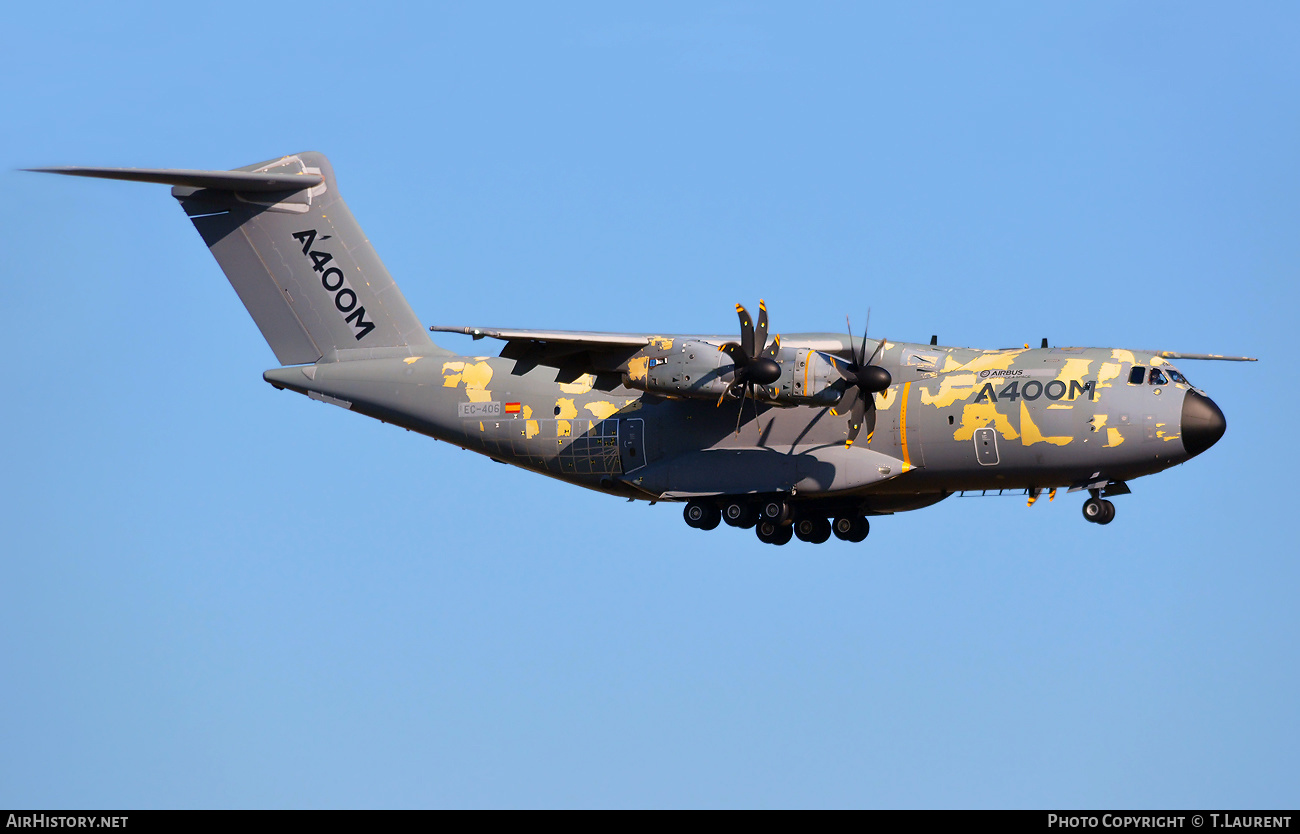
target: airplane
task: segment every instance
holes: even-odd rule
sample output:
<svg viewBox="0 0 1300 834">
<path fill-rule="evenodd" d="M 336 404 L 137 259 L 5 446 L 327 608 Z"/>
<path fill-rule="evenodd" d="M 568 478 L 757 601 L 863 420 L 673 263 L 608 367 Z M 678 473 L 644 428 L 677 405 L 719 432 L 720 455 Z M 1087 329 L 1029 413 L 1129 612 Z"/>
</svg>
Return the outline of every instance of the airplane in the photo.
<svg viewBox="0 0 1300 834">
<path fill-rule="evenodd" d="M 422 325 L 344 203 L 329 161 L 318 152 L 303 152 L 229 171 L 68 167 L 27 169 L 47 173 L 168 184 L 281 363 L 262 375 L 270 385 L 444 441 L 509 464 L 623 499 L 681 503 L 686 524 L 705 531 L 725 524 L 754 531 L 763 543 L 864 541 L 872 518 L 927 507 L 957 493 L 1027 494 L 1029 505 L 1062 489 L 1087 492 L 1082 515 L 1091 523 L 1108 525 L 1116 515 L 1112 497 L 1130 493 L 1129 481 L 1182 463 L 1212 447 L 1227 430 L 1223 413 L 1170 360 L 1256 361 L 1250 357 L 1086 347 L 979 349 L 893 341 L 822 332 L 770 336 L 766 305 L 760 300 L 756 321 L 738 304 L 739 332 L 728 336 L 588 332 Z M 499 355 L 459 355 L 434 343 L 431 331 L 503 341 Z"/>
</svg>

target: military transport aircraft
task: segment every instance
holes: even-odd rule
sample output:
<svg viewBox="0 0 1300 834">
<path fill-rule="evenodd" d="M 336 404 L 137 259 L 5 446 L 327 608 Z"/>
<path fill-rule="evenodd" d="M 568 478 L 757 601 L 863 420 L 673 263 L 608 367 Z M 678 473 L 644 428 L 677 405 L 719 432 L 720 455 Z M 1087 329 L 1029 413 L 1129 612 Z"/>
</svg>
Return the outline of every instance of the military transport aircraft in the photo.
<svg viewBox="0 0 1300 834">
<path fill-rule="evenodd" d="M 344 203 L 327 158 L 310 151 L 230 171 L 87 168 L 33 168 L 50 173 L 169 184 L 282 365 L 262 374 L 271 385 L 416 431 L 516 466 L 626 499 L 683 502 L 686 523 L 705 531 L 726 524 L 755 530 L 763 543 L 865 539 L 870 517 L 929 506 L 957 492 L 1024 492 L 1031 505 L 1043 492 L 1088 491 L 1082 514 L 1089 522 L 1108 524 L 1116 512 L 1109 498 L 1130 492 L 1127 481 L 1174 466 L 1210 448 L 1226 430 L 1223 412 L 1170 362 L 1177 359 L 1235 359 L 1239 357 L 1080 347 L 984 350 L 822 333 L 773 335 L 761 300 L 756 321 L 738 304 L 739 331 L 727 337 L 422 326 Z M 504 341 L 499 356 L 460 356 L 434 344 L 429 330 Z"/>
</svg>

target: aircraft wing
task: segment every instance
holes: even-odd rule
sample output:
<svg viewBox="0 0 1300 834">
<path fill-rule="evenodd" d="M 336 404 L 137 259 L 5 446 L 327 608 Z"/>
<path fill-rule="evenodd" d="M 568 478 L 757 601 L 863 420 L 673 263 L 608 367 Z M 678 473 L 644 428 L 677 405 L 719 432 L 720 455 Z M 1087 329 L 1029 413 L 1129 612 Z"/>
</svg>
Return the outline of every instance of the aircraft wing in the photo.
<svg viewBox="0 0 1300 834">
<path fill-rule="evenodd" d="M 1257 358 L 1251 357 L 1222 355 L 1199 353 L 1188 353 L 1169 351 L 1159 351 L 1158 355 L 1166 359 L 1206 360 L 1229 361 L 1258 361 Z"/>
<path fill-rule="evenodd" d="M 568 345 L 586 347 L 643 347 L 650 344 L 651 334 L 633 334 L 578 331 L 485 328 L 452 326 L 430 326 L 429 331 L 454 333 L 469 335 L 477 340 L 487 337 L 512 342 L 523 342 L 541 345 Z"/>
<path fill-rule="evenodd" d="M 627 361 L 648 346 L 670 349 L 673 341 L 696 340 L 719 346 L 735 340 L 736 336 L 708 335 L 667 335 L 643 333 L 625 333 L 448 326 L 430 326 L 429 331 L 468 335 L 475 339 L 492 338 L 507 342 L 500 352 L 501 357 L 517 360 L 515 373 L 522 374 L 540 365 L 560 369 L 559 381 L 570 381 L 585 373 L 599 374 L 619 374 L 625 371 Z M 782 338 L 782 345 L 804 347 L 831 352 L 841 352 L 847 349 L 843 336 L 825 333 L 804 333 Z"/>
<path fill-rule="evenodd" d="M 523 374 L 538 366 L 553 367 L 559 369 L 558 382 L 572 381 L 585 374 L 619 374 L 630 358 L 660 337 L 649 334 L 641 334 L 445 326 L 430 326 L 430 331 L 465 334 L 477 339 L 492 338 L 506 342 L 500 353 L 501 357 L 516 360 L 514 373 Z"/>
</svg>

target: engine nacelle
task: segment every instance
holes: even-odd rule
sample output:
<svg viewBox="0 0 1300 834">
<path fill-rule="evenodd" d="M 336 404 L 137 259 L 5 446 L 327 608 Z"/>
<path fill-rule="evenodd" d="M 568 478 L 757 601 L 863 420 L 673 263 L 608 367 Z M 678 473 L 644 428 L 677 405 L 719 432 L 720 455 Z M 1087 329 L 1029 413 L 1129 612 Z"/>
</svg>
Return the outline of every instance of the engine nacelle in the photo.
<svg viewBox="0 0 1300 834">
<path fill-rule="evenodd" d="M 841 399 L 844 389 L 843 377 L 828 358 L 819 351 L 801 348 L 782 352 L 783 356 L 779 356 L 783 369 L 776 400 L 797 405 L 813 405 L 826 406 L 833 405 Z"/>
<path fill-rule="evenodd" d="M 727 392 L 735 380 L 735 369 L 732 359 L 715 344 L 697 340 L 674 342 L 667 349 L 657 344 L 643 351 L 629 361 L 623 382 L 628 387 L 662 395 L 716 400 Z M 832 405 L 839 401 L 843 393 L 842 376 L 825 356 L 815 350 L 796 348 L 779 351 L 775 359 L 781 367 L 781 376 L 773 385 L 753 387 L 757 399 L 776 405 Z"/>
<path fill-rule="evenodd" d="M 629 360 L 623 382 L 628 387 L 662 395 L 718 399 L 734 381 L 734 369 L 731 359 L 714 345 L 698 340 L 673 341 L 661 340 Z"/>
</svg>

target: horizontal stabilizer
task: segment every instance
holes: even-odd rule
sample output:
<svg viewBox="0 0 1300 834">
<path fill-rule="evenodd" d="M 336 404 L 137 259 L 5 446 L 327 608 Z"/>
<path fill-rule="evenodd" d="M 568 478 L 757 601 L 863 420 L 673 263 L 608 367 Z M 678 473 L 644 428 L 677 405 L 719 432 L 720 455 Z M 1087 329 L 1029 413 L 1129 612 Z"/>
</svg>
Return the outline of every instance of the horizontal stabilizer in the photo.
<svg viewBox="0 0 1300 834">
<path fill-rule="evenodd" d="M 320 185 L 326 181 L 320 173 L 268 173 L 237 171 L 207 171 L 203 170 L 84 167 L 67 166 L 23 169 L 28 171 L 86 177 L 142 182 L 205 189 L 251 193 L 295 191 Z"/>
</svg>

